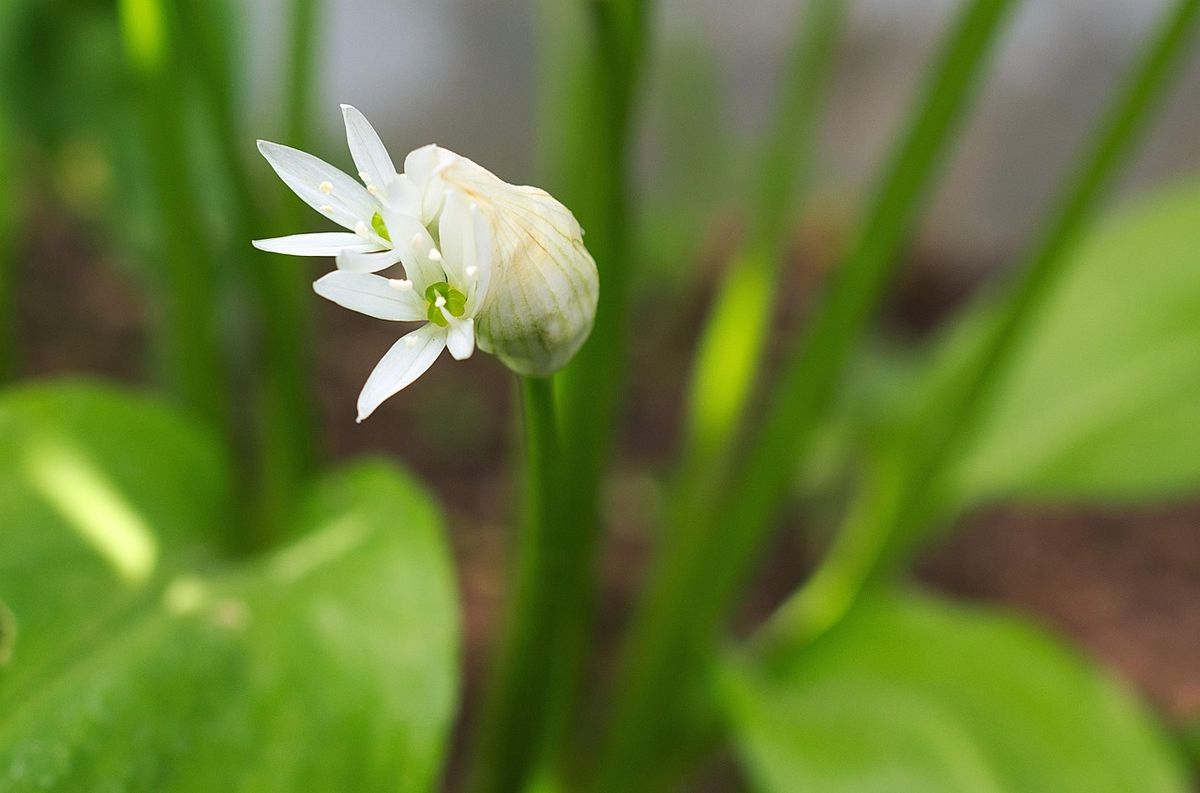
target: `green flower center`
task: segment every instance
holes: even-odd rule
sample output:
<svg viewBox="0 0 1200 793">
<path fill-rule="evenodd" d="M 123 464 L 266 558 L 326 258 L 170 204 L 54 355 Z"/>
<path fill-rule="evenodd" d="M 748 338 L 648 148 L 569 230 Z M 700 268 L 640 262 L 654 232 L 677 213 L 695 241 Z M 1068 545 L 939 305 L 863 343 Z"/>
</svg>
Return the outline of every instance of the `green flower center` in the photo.
<svg viewBox="0 0 1200 793">
<path fill-rule="evenodd" d="M 371 220 L 371 227 L 378 236 L 390 243 L 392 242 L 384 221 L 380 213 L 376 211 Z"/>
<path fill-rule="evenodd" d="M 466 296 L 461 292 L 453 288 L 446 282 L 440 282 L 430 285 L 425 291 L 425 298 L 428 304 L 427 316 L 430 322 L 442 327 L 447 327 L 449 323 L 441 309 L 445 308 L 446 312 L 456 318 L 461 317 L 465 314 L 466 306 Z"/>
</svg>

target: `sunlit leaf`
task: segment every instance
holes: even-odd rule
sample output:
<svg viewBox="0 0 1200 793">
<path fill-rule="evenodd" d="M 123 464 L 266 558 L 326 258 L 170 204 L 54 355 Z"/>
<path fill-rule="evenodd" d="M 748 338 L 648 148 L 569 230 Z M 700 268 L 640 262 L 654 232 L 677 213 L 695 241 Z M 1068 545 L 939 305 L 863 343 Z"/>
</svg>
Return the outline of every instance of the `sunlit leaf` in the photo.
<svg viewBox="0 0 1200 793">
<path fill-rule="evenodd" d="M 1039 631 L 1013 617 L 947 606 L 928 599 L 907 598 L 865 603 L 773 675 L 744 669 L 734 670 L 729 688 L 732 718 L 741 760 L 757 789 L 769 793 L 816 791 L 828 793 L 1183 793 L 1189 789 L 1177 757 L 1139 705 L 1121 687 Z"/>
<path fill-rule="evenodd" d="M 1053 294 L 1019 347 L 977 438 L 954 472 L 955 499 L 966 502 L 1011 495 L 1034 499 L 1076 498 L 1126 500 L 1171 497 L 1200 487 L 1200 411 L 1196 407 L 1200 381 L 1200 189 L 1195 185 L 1163 194 L 1121 214 L 1100 228 L 1077 252 L 1067 278 Z M 966 334 L 955 342 L 962 354 L 971 354 L 973 330 L 987 325 L 981 312 L 963 319 Z"/>
<path fill-rule="evenodd" d="M 360 464 L 317 485 L 300 513 L 296 542 L 263 559 L 231 564 L 197 549 L 216 521 L 230 521 L 228 476 L 209 437 L 155 402 L 90 386 L 57 386 L 20 390 L 0 399 L 0 641 L 0 790 L 240 791 L 428 791 L 436 778 L 457 697 L 457 618 L 453 580 L 437 509 L 417 484 L 384 462 Z"/>
<path fill-rule="evenodd" d="M 5 714 L 7 697 L 26 686 L 25 677 L 76 657 L 101 636 L 108 623 L 139 600 L 149 585 L 179 563 L 197 563 L 211 555 L 209 539 L 227 533 L 232 525 L 229 472 L 214 438 L 157 402 L 93 384 L 58 384 L 15 389 L 0 396 L 0 597 L 17 616 L 20 635 L 11 664 L 0 677 L 0 714 Z"/>
</svg>

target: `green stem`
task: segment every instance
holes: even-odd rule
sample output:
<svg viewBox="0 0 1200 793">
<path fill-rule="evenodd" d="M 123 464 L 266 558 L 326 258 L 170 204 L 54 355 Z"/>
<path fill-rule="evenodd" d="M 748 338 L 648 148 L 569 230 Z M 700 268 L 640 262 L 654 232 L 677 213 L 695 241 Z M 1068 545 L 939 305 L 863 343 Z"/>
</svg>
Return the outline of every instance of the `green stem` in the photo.
<svg viewBox="0 0 1200 793">
<path fill-rule="evenodd" d="M 17 172 L 17 164 L 15 136 L 6 119 L 0 118 L 0 384 L 5 384 L 16 377 L 18 348 L 17 349 L 16 252 L 19 224 L 15 197 L 20 176 Z M 8 108 L 7 103 L 0 103 L 0 108 Z"/>
<path fill-rule="evenodd" d="M 628 313 L 631 247 L 627 161 L 631 117 L 641 50 L 641 15 L 646 12 L 641 0 L 592 0 L 590 55 L 580 81 L 585 97 L 574 135 L 569 144 L 565 197 L 587 231 L 587 244 L 600 269 L 601 294 L 594 326 L 590 337 L 561 378 L 564 432 L 571 454 L 573 505 L 594 514 L 596 488 L 608 458 L 625 362 L 626 318 Z"/>
<path fill-rule="evenodd" d="M 285 126 L 286 138 L 291 146 L 304 149 L 309 147 L 314 98 L 313 77 L 315 70 L 316 31 L 319 14 L 319 0 L 293 0 L 291 8 L 291 32 L 289 65 L 285 111 Z"/>
<path fill-rule="evenodd" d="M 119 0 L 118 9 L 124 45 L 139 95 L 138 115 L 157 206 L 162 258 L 154 269 L 162 277 L 158 309 L 159 356 L 166 385 L 177 399 L 200 416 L 231 435 L 228 404 L 229 388 L 217 320 L 217 272 L 195 199 L 197 190 L 188 168 L 188 144 L 174 48 L 171 41 L 170 9 L 158 0 Z"/>
<path fill-rule="evenodd" d="M 183 20 L 180 35 L 194 54 L 188 62 L 195 65 L 217 150 L 231 187 L 231 203 L 226 213 L 235 236 L 233 256 L 243 264 L 239 282 L 247 285 L 253 313 L 250 331 L 258 346 L 246 366 L 255 404 L 255 443 L 250 454 L 255 461 L 254 494 L 258 533 L 251 544 L 261 548 L 275 535 L 314 464 L 314 413 L 311 378 L 309 289 L 304 270 L 287 258 L 262 254 L 249 247 L 251 238 L 271 236 L 242 154 L 248 146 L 238 116 L 229 48 L 207 1 L 185 0 L 181 5 Z M 303 105 L 297 115 L 306 115 L 310 101 L 304 91 L 289 91 L 289 99 Z M 312 46 L 297 50 L 304 60 L 311 60 Z M 307 0 L 304 14 L 313 15 L 313 1 Z M 312 30 L 312 20 L 295 26 Z"/>
<path fill-rule="evenodd" d="M 580 4 L 587 17 L 580 20 L 580 47 L 576 53 L 558 51 L 573 59 L 574 75 L 557 118 L 567 129 L 560 142 L 562 161 L 556 193 L 574 212 L 587 232 L 586 243 L 598 266 L 601 286 L 596 320 L 590 338 L 559 379 L 564 445 L 564 512 L 571 517 L 562 530 L 570 534 L 570 543 L 575 550 L 558 596 L 565 613 L 572 615 L 554 677 L 545 681 L 544 696 L 554 703 L 540 772 L 554 774 L 572 722 L 580 670 L 585 658 L 590 616 L 595 597 L 594 553 L 600 526 L 598 511 L 600 484 L 611 452 L 626 359 L 626 331 L 633 252 L 627 161 L 631 126 L 640 69 L 648 3 L 644 0 L 589 0 Z M 560 21 L 557 8 L 551 21 Z"/>
<path fill-rule="evenodd" d="M 1031 321 L 1073 261 L 1069 254 L 1078 243 L 1144 129 L 1200 23 L 1200 0 L 1182 0 L 1169 12 L 1098 127 L 1094 137 L 1047 228 L 1032 248 L 1003 312 L 979 354 L 955 381 L 955 389 L 923 411 L 928 420 L 918 421 L 903 443 L 904 451 L 888 457 L 857 507 L 852 512 L 826 562 L 806 587 L 785 604 L 770 623 L 764 641 L 784 656 L 843 615 L 864 587 L 898 565 L 932 527 L 926 524 L 937 512 L 931 498 L 983 418 L 1015 352 L 1020 349 L 1032 325 Z"/>
<path fill-rule="evenodd" d="M 523 790 L 543 759 L 556 708 L 563 707 L 548 681 L 560 675 L 557 668 L 569 654 L 576 616 L 561 595 L 572 587 L 571 577 L 578 564 L 577 556 L 583 550 L 563 511 L 563 472 L 552 381 L 546 378 L 521 378 L 525 438 L 525 507 L 516 555 L 510 611 L 477 740 L 471 789 L 480 793 L 516 793 Z"/>
<path fill-rule="evenodd" d="M 816 124 L 845 8 L 844 0 L 812 0 L 807 7 L 788 66 L 773 128 L 765 144 L 750 215 L 749 235 L 723 275 L 709 318 L 702 331 L 693 368 L 684 433 L 680 487 L 686 490 L 701 486 L 716 459 L 729 449 L 758 375 L 767 336 L 774 317 L 781 264 L 786 256 L 786 230 L 798 203 L 798 194 L 808 175 Z"/>
<path fill-rule="evenodd" d="M 738 588 L 762 545 L 789 484 L 836 389 L 844 365 L 881 298 L 914 223 L 969 104 L 1004 19 L 1015 0 L 973 0 L 958 19 L 933 67 L 911 125 L 897 148 L 850 259 L 836 273 L 809 329 L 794 349 L 746 458 L 721 477 L 726 486 L 697 488 L 682 499 L 672 515 L 671 547 L 662 554 L 626 654 L 627 677 L 622 685 L 602 769 L 601 791 L 644 790 L 677 746 L 693 739 L 687 719 L 702 720 L 711 713 L 704 682 L 713 642 Z"/>
</svg>

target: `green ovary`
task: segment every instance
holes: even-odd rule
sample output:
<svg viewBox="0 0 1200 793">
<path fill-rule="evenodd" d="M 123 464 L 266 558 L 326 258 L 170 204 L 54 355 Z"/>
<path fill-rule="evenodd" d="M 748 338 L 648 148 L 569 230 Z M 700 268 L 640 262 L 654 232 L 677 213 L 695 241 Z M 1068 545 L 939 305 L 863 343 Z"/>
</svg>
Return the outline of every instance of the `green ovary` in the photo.
<svg viewBox="0 0 1200 793">
<path fill-rule="evenodd" d="M 436 300 L 440 297 L 444 299 L 444 307 L 447 313 L 456 318 L 461 317 L 465 314 L 466 295 L 452 287 L 445 281 L 430 285 L 425 291 L 425 298 L 428 304 L 427 315 L 429 321 L 441 327 L 447 327 L 449 323 L 438 304 Z"/>
<path fill-rule="evenodd" d="M 376 211 L 371 220 L 371 227 L 378 236 L 390 243 L 392 242 L 384 221 L 380 213 Z"/>
</svg>

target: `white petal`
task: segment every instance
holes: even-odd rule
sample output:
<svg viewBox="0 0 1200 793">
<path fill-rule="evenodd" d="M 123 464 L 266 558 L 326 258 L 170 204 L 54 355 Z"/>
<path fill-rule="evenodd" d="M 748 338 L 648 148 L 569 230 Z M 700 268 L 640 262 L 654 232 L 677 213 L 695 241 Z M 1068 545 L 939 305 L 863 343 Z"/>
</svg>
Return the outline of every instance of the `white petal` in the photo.
<svg viewBox="0 0 1200 793">
<path fill-rule="evenodd" d="M 366 183 L 374 186 L 381 191 L 387 190 L 396 177 L 396 170 L 391 158 L 377 133 L 360 111 L 349 105 L 342 105 L 348 143 L 355 166 Z"/>
<path fill-rule="evenodd" d="M 413 217 L 385 210 L 385 221 L 392 241 L 401 258 L 406 274 L 422 292 L 430 285 L 445 280 L 445 274 L 441 263 L 431 258 L 429 254 L 435 247 L 434 240 L 422 223 Z"/>
<path fill-rule="evenodd" d="M 464 320 L 451 320 L 447 331 L 447 346 L 452 356 L 457 360 L 464 360 L 471 357 L 475 346 L 474 321 L 471 317 Z"/>
<path fill-rule="evenodd" d="M 426 223 L 431 222 L 438 212 L 445 192 L 440 180 L 435 178 L 439 171 L 446 166 L 455 155 L 433 144 L 429 144 L 410 152 L 405 159 L 405 173 L 419 190 L 422 197 L 421 220 Z"/>
<path fill-rule="evenodd" d="M 465 274 L 466 267 L 474 265 L 475 252 L 474 245 L 474 228 L 468 198 L 460 191 L 455 190 L 447 194 L 439 221 L 440 250 L 443 268 L 451 285 L 465 292 L 470 291 Z"/>
<path fill-rule="evenodd" d="M 444 329 L 430 323 L 401 338 L 392 346 L 372 372 L 358 398 L 358 422 L 363 421 L 384 401 L 414 381 L 432 365 L 446 345 L 446 333 Z"/>
<path fill-rule="evenodd" d="M 385 201 L 389 208 L 401 214 L 419 218 L 422 210 L 422 192 L 406 174 L 395 175 L 387 189 L 387 195 Z"/>
<path fill-rule="evenodd" d="M 365 241 L 356 234 L 344 232 L 323 232 L 317 233 L 299 234 L 253 241 L 254 247 L 260 250 L 282 254 L 302 256 L 335 256 L 345 251 L 365 252 L 377 250 L 379 246 Z"/>
<path fill-rule="evenodd" d="M 378 205 L 363 186 L 351 177 L 314 156 L 286 146 L 260 140 L 257 147 L 280 177 L 304 202 L 342 226 L 353 230 L 359 221 L 370 224 Z"/>
<path fill-rule="evenodd" d="M 472 221 L 474 228 L 474 238 L 475 248 L 472 266 L 477 268 L 468 306 L 469 315 L 474 317 L 485 304 L 493 272 L 493 263 L 494 249 L 491 229 L 479 208 L 472 208 Z"/>
<path fill-rule="evenodd" d="M 412 151 L 405 157 L 404 172 L 420 190 L 424 190 L 428 185 L 432 176 L 438 165 L 441 158 L 439 147 L 434 144 L 428 144 Z"/>
<path fill-rule="evenodd" d="M 426 318 L 426 307 L 424 302 L 412 288 L 399 289 L 392 285 L 390 279 L 376 275 L 338 270 L 323 276 L 314 283 L 314 291 L 329 300 L 351 310 L 380 319 L 398 321 L 418 321 Z"/>
<path fill-rule="evenodd" d="M 375 273 L 392 266 L 401 260 L 400 252 L 394 249 L 373 252 L 345 251 L 337 256 L 336 265 L 339 270 L 355 273 Z"/>
</svg>

